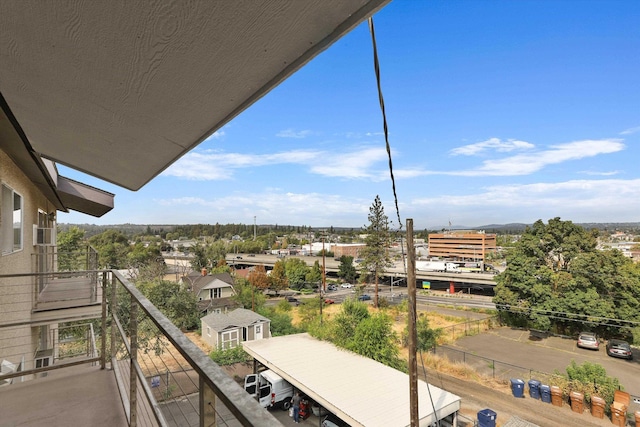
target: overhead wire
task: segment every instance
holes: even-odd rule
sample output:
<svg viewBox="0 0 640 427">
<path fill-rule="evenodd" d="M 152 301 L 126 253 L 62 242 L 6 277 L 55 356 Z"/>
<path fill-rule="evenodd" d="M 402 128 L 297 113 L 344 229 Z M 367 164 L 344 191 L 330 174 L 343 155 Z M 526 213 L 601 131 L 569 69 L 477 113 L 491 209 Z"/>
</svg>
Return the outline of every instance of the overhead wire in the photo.
<svg viewBox="0 0 640 427">
<path fill-rule="evenodd" d="M 380 69 L 377 51 L 377 47 L 373 17 L 369 17 L 368 22 L 372 40 L 374 67 L 380 107 L 382 115 L 385 144 L 389 161 L 388 162 L 393 195 L 398 224 L 398 233 L 400 234 L 402 255 L 405 277 L 407 274 L 407 264 L 405 261 L 406 256 L 400 232 L 402 229 L 402 222 L 400 214 L 394 174 L 393 173 L 393 166 L 391 150 L 389 141 L 388 128 L 383 94 L 381 84 Z M 429 390 L 431 404 L 434 416 L 437 413 L 434 402 Z M 437 425 L 440 426 L 440 421 L 437 419 Z M 425 370 L 425 380 L 427 379 Z M 428 389 L 428 381 L 427 386 Z"/>
</svg>

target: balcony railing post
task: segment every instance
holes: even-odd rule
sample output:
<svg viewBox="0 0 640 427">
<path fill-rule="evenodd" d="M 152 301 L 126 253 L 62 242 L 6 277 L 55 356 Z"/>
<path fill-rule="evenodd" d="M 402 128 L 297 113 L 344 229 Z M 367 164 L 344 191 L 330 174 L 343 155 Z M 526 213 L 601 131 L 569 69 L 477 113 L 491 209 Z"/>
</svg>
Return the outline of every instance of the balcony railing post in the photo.
<svg viewBox="0 0 640 427">
<path fill-rule="evenodd" d="M 104 370 L 106 366 L 106 336 L 107 330 L 106 326 L 107 310 L 107 272 L 102 272 L 102 305 L 101 330 L 101 369 Z"/>
<path fill-rule="evenodd" d="M 199 426 L 201 427 L 216 426 L 216 396 L 213 390 L 207 385 L 202 376 L 199 376 L 199 402 L 200 420 Z"/>
<path fill-rule="evenodd" d="M 115 275 L 111 275 L 111 281 L 110 314 L 110 330 L 111 334 L 110 351 L 110 356 L 113 365 L 116 355 L 116 335 L 117 329 L 114 320 L 115 312 L 116 314 L 117 302 L 116 296 L 117 294 L 117 279 Z"/>
<path fill-rule="evenodd" d="M 135 362 L 137 359 L 137 348 L 138 344 L 137 339 L 138 305 L 133 296 L 131 296 L 130 315 L 130 397 L 130 420 L 129 427 L 137 427 L 137 373 L 135 369 Z"/>
</svg>

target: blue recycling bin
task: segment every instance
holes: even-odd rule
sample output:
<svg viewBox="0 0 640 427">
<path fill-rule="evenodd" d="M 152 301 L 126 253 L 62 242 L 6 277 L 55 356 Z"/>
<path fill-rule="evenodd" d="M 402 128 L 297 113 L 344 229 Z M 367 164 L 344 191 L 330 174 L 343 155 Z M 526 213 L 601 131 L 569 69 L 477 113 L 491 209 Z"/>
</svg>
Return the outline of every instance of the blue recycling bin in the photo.
<svg viewBox="0 0 640 427">
<path fill-rule="evenodd" d="M 550 386 L 546 385 L 540 385 L 540 394 L 542 402 L 549 403 L 551 403 L 551 395 Z"/>
<path fill-rule="evenodd" d="M 531 398 L 537 399 L 541 398 L 540 394 L 540 390 L 541 382 L 533 379 L 528 381 L 529 390 L 529 394 Z"/>
<path fill-rule="evenodd" d="M 478 427 L 496 427 L 496 420 L 497 416 L 496 412 L 492 411 L 492 410 L 487 408 L 482 410 L 477 413 L 478 423 Z"/>
<path fill-rule="evenodd" d="M 523 398 L 524 396 L 524 381 L 520 379 L 511 379 L 511 389 L 514 397 L 519 398 Z"/>
</svg>

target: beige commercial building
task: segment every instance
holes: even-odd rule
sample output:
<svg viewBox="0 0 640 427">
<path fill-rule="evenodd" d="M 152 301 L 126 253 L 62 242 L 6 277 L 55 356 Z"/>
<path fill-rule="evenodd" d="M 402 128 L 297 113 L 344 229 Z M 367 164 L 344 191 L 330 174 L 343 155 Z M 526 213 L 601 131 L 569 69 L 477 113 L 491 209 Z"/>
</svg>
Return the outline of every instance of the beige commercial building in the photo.
<svg viewBox="0 0 640 427">
<path fill-rule="evenodd" d="M 429 234 L 428 239 L 428 252 L 430 258 L 436 258 L 477 262 L 484 262 L 487 254 L 496 251 L 496 234 L 489 234 L 482 232 L 460 231 L 453 231 L 445 233 Z"/>
</svg>

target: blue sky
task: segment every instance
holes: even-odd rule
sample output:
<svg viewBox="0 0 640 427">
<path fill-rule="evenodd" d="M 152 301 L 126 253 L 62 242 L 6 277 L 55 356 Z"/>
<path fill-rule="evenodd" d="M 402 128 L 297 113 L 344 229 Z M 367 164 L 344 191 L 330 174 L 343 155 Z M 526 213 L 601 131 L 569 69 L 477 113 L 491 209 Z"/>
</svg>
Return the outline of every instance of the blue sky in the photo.
<svg viewBox="0 0 640 427">
<path fill-rule="evenodd" d="M 395 0 L 374 17 L 389 135 L 402 226 L 412 217 L 416 228 L 438 228 L 449 224 L 469 226 L 517 222 L 529 223 L 556 217 L 577 222 L 640 222 L 640 1 L 439 1 Z M 137 224 L 253 223 L 290 225 L 360 227 L 368 223 L 367 216 L 375 195 L 379 195 L 394 229 L 397 222 L 373 67 L 371 38 L 365 22 L 141 189 L 135 193 L 60 167 L 61 174 L 115 193 L 115 208 L 100 219 L 77 213 L 59 214 L 59 223 Z"/>
</svg>

